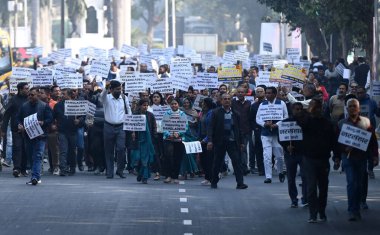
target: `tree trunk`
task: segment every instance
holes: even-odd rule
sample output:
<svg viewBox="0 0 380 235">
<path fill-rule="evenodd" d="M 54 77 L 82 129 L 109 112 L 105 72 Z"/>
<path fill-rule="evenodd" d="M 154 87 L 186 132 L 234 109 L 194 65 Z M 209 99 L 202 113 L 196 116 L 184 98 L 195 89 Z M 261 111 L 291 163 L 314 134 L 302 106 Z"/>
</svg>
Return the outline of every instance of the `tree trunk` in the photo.
<svg viewBox="0 0 380 235">
<path fill-rule="evenodd" d="M 340 30 L 340 37 L 342 48 L 342 58 L 347 59 L 347 52 L 348 54 L 347 43 L 346 38 L 345 27 L 342 27 Z"/>
</svg>

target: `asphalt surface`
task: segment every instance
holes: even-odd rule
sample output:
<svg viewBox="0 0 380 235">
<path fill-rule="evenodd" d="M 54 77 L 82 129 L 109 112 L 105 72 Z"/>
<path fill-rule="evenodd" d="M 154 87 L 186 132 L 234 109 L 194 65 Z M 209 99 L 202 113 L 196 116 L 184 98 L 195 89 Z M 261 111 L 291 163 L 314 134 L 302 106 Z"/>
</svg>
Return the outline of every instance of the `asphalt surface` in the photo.
<svg viewBox="0 0 380 235">
<path fill-rule="evenodd" d="M 249 187 L 245 190 L 235 190 L 236 184 L 233 175 L 226 176 L 218 183 L 218 190 L 200 185 L 201 178 L 189 179 L 178 185 L 149 180 L 147 185 L 136 182 L 136 177 L 130 174 L 124 179 L 117 178 L 107 180 L 105 176 L 96 176 L 89 172 L 78 172 L 73 176 L 54 176 L 45 172 L 42 178 L 42 184 L 34 186 L 24 184 L 30 179 L 25 177 L 14 178 L 11 173 L 11 168 L 3 168 L 0 177 L 0 234 L 69 234 L 170 234 L 262 234 L 291 235 L 303 234 L 344 234 L 380 234 L 380 168 L 375 169 L 376 179 L 369 180 L 369 189 L 368 204 L 370 209 L 362 212 L 363 221 L 348 222 L 345 175 L 332 171 L 330 177 L 328 205 L 326 211 L 328 219 L 327 223 L 307 224 L 308 209 L 300 207 L 295 209 L 291 208 L 286 183 L 280 183 L 276 175 L 272 184 L 263 184 L 264 178 L 250 174 L 244 178 Z"/>
</svg>

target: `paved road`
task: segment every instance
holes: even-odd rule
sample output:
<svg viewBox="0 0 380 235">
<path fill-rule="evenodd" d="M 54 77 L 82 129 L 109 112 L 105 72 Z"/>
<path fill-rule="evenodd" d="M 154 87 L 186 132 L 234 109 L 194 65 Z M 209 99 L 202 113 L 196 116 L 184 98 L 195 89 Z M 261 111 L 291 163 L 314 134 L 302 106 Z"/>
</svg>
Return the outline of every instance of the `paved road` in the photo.
<svg viewBox="0 0 380 235">
<path fill-rule="evenodd" d="M 279 183 L 276 178 L 270 186 L 263 183 L 264 178 L 254 175 L 245 176 L 245 181 L 250 187 L 246 190 L 236 190 L 233 175 L 223 178 L 215 190 L 200 185 L 200 178 L 185 181 L 179 185 L 167 185 L 160 182 L 149 181 L 147 185 L 137 183 L 133 175 L 128 175 L 126 179 L 107 179 L 103 176 L 95 176 L 88 172 L 80 172 L 73 176 L 62 177 L 45 174 L 42 179 L 42 184 L 35 186 L 25 185 L 27 178 L 13 178 L 9 167 L 0 172 L 0 234 L 66 234 L 70 235 L 79 234 L 179 234 L 208 234 L 273 234 L 280 235 L 347 234 L 380 234 L 380 170 L 376 169 L 377 180 L 370 180 L 370 189 L 368 202 L 370 209 L 362 213 L 363 220 L 359 222 L 347 222 L 345 182 L 344 175 L 333 171 L 330 176 L 329 198 L 327 210 L 328 222 L 323 224 L 307 224 L 308 210 L 304 208 L 291 209 L 286 184 Z"/>
</svg>

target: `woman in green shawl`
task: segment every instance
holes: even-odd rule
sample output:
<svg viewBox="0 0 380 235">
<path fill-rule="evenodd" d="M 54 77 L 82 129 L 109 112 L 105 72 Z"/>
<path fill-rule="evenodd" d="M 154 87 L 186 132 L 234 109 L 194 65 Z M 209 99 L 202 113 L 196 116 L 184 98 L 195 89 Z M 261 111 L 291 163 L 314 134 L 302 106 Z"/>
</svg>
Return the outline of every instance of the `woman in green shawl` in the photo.
<svg viewBox="0 0 380 235">
<path fill-rule="evenodd" d="M 136 114 L 146 116 L 146 131 L 132 132 L 132 139 L 134 147 L 131 152 L 132 165 L 136 168 L 138 173 L 137 180 L 138 182 L 142 181 L 143 184 L 147 184 L 147 180 L 150 176 L 150 165 L 154 160 L 154 153 L 155 155 L 154 147 L 154 143 L 156 143 L 157 135 L 157 127 L 155 118 L 153 114 L 147 110 L 149 106 L 149 100 L 145 99 L 141 99 L 138 104 L 138 109 Z"/>
</svg>

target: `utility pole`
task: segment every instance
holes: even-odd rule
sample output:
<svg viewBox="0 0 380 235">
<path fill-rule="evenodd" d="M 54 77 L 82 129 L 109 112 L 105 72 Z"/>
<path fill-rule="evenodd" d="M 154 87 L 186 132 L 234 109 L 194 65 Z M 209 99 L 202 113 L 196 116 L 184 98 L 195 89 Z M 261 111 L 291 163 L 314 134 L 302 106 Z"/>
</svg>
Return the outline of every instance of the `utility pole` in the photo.
<svg viewBox="0 0 380 235">
<path fill-rule="evenodd" d="M 165 29 L 164 28 L 165 35 L 165 48 L 168 48 L 169 46 L 169 0 L 165 0 L 165 27 L 164 25 Z"/>
<path fill-rule="evenodd" d="M 65 0 L 61 0 L 61 24 L 60 33 L 61 37 L 60 38 L 60 48 L 64 48 L 65 46 L 65 24 L 64 26 L 65 22 Z"/>
<path fill-rule="evenodd" d="M 171 8 L 172 12 L 172 45 L 175 49 L 176 45 L 176 5 L 175 0 L 172 0 L 172 10 Z"/>
<path fill-rule="evenodd" d="M 19 1 L 15 0 L 14 9 L 14 47 L 16 47 L 16 43 L 17 29 L 18 24 L 17 9 L 18 2 Z"/>
</svg>

